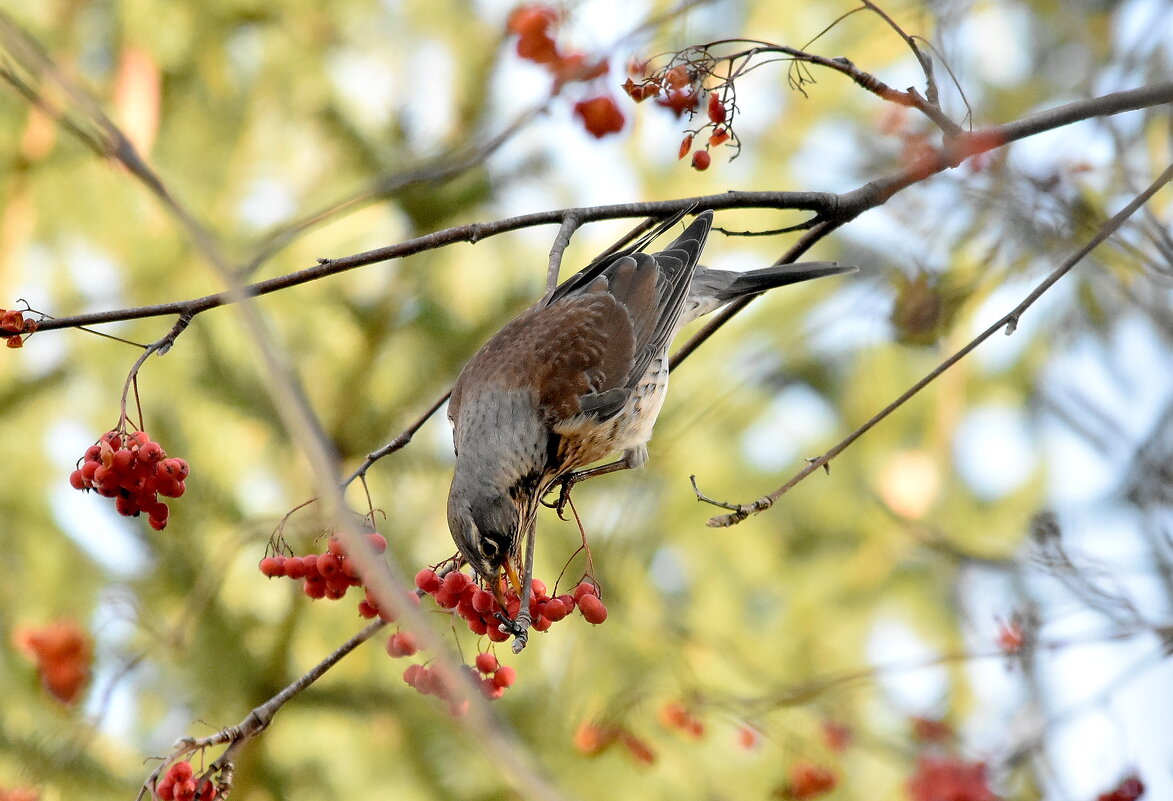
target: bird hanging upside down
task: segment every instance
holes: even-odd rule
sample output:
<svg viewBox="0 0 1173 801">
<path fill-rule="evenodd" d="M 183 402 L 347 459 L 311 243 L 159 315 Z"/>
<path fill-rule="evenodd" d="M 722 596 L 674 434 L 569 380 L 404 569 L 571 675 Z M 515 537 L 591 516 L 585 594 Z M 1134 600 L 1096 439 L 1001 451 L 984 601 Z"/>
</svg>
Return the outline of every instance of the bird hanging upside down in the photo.
<svg viewBox="0 0 1173 801">
<path fill-rule="evenodd" d="M 592 265 L 564 282 L 550 296 L 511 320 L 472 357 L 453 386 L 448 412 L 454 431 L 456 465 L 448 501 L 448 524 L 460 554 L 504 606 L 501 583 L 503 571 L 523 598 L 517 620 L 502 622 L 515 636 L 514 651 L 525 645 L 535 520 L 539 502 L 555 483 L 641 465 L 647 459 L 647 445 L 667 391 L 668 349 L 675 334 L 686 324 L 728 302 L 779 286 L 855 270 L 829 261 L 784 265 L 741 273 L 702 268 L 697 264 L 713 219 L 713 211 L 704 211 L 663 251 L 649 255 L 638 249 Z M 584 468 L 618 452 L 620 460 L 588 471 Z M 528 537 L 527 555 L 523 565 L 521 544 Z"/>
</svg>

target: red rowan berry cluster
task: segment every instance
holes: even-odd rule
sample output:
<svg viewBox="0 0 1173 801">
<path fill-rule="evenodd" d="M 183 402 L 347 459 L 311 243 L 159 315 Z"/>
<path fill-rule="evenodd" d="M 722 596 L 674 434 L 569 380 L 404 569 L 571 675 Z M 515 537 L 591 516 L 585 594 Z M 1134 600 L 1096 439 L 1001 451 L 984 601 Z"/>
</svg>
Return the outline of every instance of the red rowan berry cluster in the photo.
<svg viewBox="0 0 1173 801">
<path fill-rule="evenodd" d="M 671 701 L 661 707 L 658 715 L 660 723 L 666 728 L 678 730 L 694 739 L 698 739 L 703 736 L 705 729 L 704 723 L 683 703 L 679 701 Z"/>
<path fill-rule="evenodd" d="M 655 752 L 647 742 L 636 735 L 626 727 L 598 722 L 583 722 L 576 730 L 573 736 L 573 746 L 585 756 L 597 756 L 616 743 L 620 744 L 637 763 L 650 766 L 656 762 L 657 756 Z"/>
<path fill-rule="evenodd" d="M 23 346 L 26 335 L 30 335 L 36 331 L 38 326 L 37 321 L 25 318 L 22 311 L 14 310 L 0 309 L 0 335 L 6 339 L 6 346 L 10 348 L 19 348 Z"/>
<path fill-rule="evenodd" d="M 1123 779 L 1117 787 L 1112 790 L 1099 795 L 1096 801 L 1135 801 L 1145 793 L 1145 786 L 1138 776 L 1133 775 Z"/>
<path fill-rule="evenodd" d="M 477 635 L 487 635 L 493 642 L 503 642 L 512 635 L 500 629 L 498 614 L 515 620 L 520 609 L 520 597 L 511 587 L 503 594 L 508 608 L 503 611 L 493 594 L 479 587 L 476 582 L 460 571 L 451 571 L 442 578 L 432 569 L 425 568 L 416 575 L 415 584 L 423 592 L 431 595 L 441 608 L 453 610 L 465 620 L 470 630 Z M 597 586 L 588 582 L 581 582 L 572 592 L 553 597 L 549 596 L 544 582 L 533 579 L 529 609 L 533 622 L 532 629 L 541 632 L 548 630 L 552 624 L 565 618 L 577 607 L 587 621 L 598 625 L 607 619 L 607 610 L 599 598 Z"/>
<path fill-rule="evenodd" d="M 906 787 L 908 795 L 912 801 L 937 801 L 942 798 L 954 801 L 997 801 L 997 797 L 987 784 L 986 765 L 981 762 L 965 762 L 957 758 L 928 756 L 923 755 L 918 758 L 917 769 L 907 782 Z"/>
<path fill-rule="evenodd" d="M 39 791 L 33 788 L 27 787 L 17 787 L 10 789 L 6 789 L 0 786 L 0 801 L 39 801 L 40 797 Z"/>
<path fill-rule="evenodd" d="M 331 537 L 323 554 L 312 553 L 301 556 L 287 556 L 279 554 L 263 558 L 258 565 L 260 572 L 269 578 L 284 577 L 302 582 L 302 590 L 309 598 L 337 600 L 343 598 L 351 587 L 362 586 L 363 582 L 358 573 L 355 562 L 348 556 L 342 541 L 335 537 Z M 359 604 L 359 614 L 365 618 L 374 618 L 380 614 L 369 593 Z M 387 549 L 387 540 L 378 532 L 369 532 L 367 540 L 377 553 L 382 554 Z M 384 619 L 390 620 L 389 616 L 384 615 Z"/>
<path fill-rule="evenodd" d="M 451 712 L 455 715 L 461 715 L 468 704 L 459 700 L 459 692 L 457 682 L 446 680 L 446 675 L 442 667 L 429 667 L 418 664 L 411 664 L 404 670 L 403 680 L 423 695 L 434 695 L 449 703 Z M 501 697 L 506 689 L 512 686 L 516 680 L 516 671 L 513 667 L 500 665 L 496 657 L 489 653 L 479 653 L 475 660 L 475 670 L 467 665 L 463 668 L 478 685 L 486 698 L 493 700 Z"/>
<path fill-rule="evenodd" d="M 37 671 L 47 692 L 67 705 L 77 700 L 89 677 L 92 655 L 91 643 L 85 632 L 73 621 L 57 621 L 41 627 L 18 628 L 14 634 L 15 645 L 34 659 Z"/>
<path fill-rule="evenodd" d="M 157 785 L 155 789 L 156 797 L 161 801 L 212 801 L 217 795 L 217 789 L 209 780 L 202 781 L 196 778 L 191 764 L 186 761 L 179 761 L 172 765 L 165 776 Z"/>
<path fill-rule="evenodd" d="M 544 66 L 554 78 L 556 90 L 566 83 L 592 81 L 608 73 L 608 65 L 605 59 L 592 60 L 578 51 L 563 52 L 555 39 L 562 21 L 560 13 L 548 5 L 533 3 L 517 6 L 507 20 L 507 30 L 518 37 L 516 51 L 519 57 Z M 614 100 L 608 94 L 600 94 L 575 103 L 574 112 L 581 120 L 585 130 L 596 138 L 620 131 L 626 121 Z"/>
<path fill-rule="evenodd" d="M 668 109 L 679 119 L 686 114 L 691 122 L 699 115 L 703 100 L 704 110 L 703 122 L 696 128 L 687 130 L 678 150 L 678 160 L 692 153 L 691 166 L 698 171 L 705 171 L 711 164 L 710 149 L 731 141 L 735 149 L 740 150 L 740 144 L 732 128 L 732 119 L 737 108 L 733 81 L 715 77 L 713 70 L 715 62 L 702 51 L 689 50 L 675 56 L 663 69 L 651 70 L 647 61 L 633 60 L 629 66 L 629 77 L 623 85 L 624 91 L 637 103 L 653 97 L 657 105 Z M 707 130 L 708 134 L 702 149 L 693 151 L 694 144 Z M 721 83 L 706 87 L 706 81 L 715 78 Z"/>
<path fill-rule="evenodd" d="M 137 516 L 145 512 L 152 528 L 162 530 L 168 522 L 169 508 L 159 497 L 178 498 L 185 493 L 185 481 L 189 474 L 189 465 L 182 458 L 168 458 L 163 448 L 143 431 L 126 434 L 119 430 L 111 430 L 87 449 L 79 466 L 70 476 L 70 483 L 75 489 L 96 491 L 100 495 L 114 499 L 116 511 L 125 516 Z"/>
<path fill-rule="evenodd" d="M 838 785 L 838 775 L 829 768 L 801 759 L 791 765 L 785 782 L 775 791 L 775 795 L 789 801 L 807 801 L 829 793 Z"/>
</svg>

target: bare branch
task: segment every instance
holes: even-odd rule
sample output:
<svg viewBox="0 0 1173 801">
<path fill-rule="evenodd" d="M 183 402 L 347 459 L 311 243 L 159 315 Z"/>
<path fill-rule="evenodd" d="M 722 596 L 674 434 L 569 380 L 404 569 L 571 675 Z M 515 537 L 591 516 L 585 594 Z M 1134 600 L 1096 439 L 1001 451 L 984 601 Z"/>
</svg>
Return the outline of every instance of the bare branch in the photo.
<svg viewBox="0 0 1173 801">
<path fill-rule="evenodd" d="M 1173 165 L 1170 165 L 1152 184 L 1119 212 L 1103 224 L 1092 238 L 1051 273 L 1017 306 L 955 353 L 835 446 L 821 456 L 810 462 L 791 479 L 774 491 L 738 508 L 732 513 L 711 518 L 707 524 L 712 527 L 724 527 L 733 525 L 772 506 L 787 491 L 840 453 L 998 331 L 1003 329 L 1008 334 L 1012 333 L 1022 315 L 1048 290 L 1093 250 L 1105 241 L 1115 232 L 1158 191 L 1173 178 Z"/>
</svg>

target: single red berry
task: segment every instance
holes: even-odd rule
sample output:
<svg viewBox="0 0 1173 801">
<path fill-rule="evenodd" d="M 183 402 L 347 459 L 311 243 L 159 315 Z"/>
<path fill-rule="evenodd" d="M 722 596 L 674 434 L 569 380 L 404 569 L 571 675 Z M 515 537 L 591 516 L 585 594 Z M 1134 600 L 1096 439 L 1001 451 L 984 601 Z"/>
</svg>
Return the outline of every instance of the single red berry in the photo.
<svg viewBox="0 0 1173 801">
<path fill-rule="evenodd" d="M 285 575 L 285 570 L 284 559 L 275 556 L 272 556 L 261 559 L 258 566 L 262 575 L 271 578 Z"/>
<path fill-rule="evenodd" d="M 169 770 L 169 774 L 174 781 L 183 781 L 192 778 L 194 774 L 190 762 L 184 761 L 180 761 L 173 764 Z"/>
<path fill-rule="evenodd" d="M 174 783 L 169 776 L 157 783 L 155 790 L 155 794 L 159 801 L 174 801 Z"/>
<path fill-rule="evenodd" d="M 542 611 L 543 615 L 553 622 L 557 622 L 563 619 L 571 612 L 559 598 L 553 598 L 546 602 Z"/>
<path fill-rule="evenodd" d="M 368 541 L 373 550 L 380 555 L 385 552 L 388 544 L 386 538 L 378 532 L 373 532 L 368 534 Z"/>
<path fill-rule="evenodd" d="M 487 634 L 489 629 L 489 624 L 482 618 L 479 617 L 474 619 L 467 619 L 467 624 L 470 631 L 479 636 L 483 636 Z"/>
<path fill-rule="evenodd" d="M 478 654 L 475 660 L 475 666 L 481 673 L 490 674 L 498 669 L 499 663 L 496 657 L 492 653 L 484 652 Z"/>
<path fill-rule="evenodd" d="M 96 462 L 100 463 L 101 459 L 101 446 L 95 443 L 87 448 L 83 458 L 85 462 Z"/>
<path fill-rule="evenodd" d="M 388 639 L 386 650 L 390 656 L 396 658 L 414 655 L 418 651 L 418 647 L 415 637 L 409 632 L 405 632 L 401 631 L 394 634 Z"/>
<path fill-rule="evenodd" d="M 309 597 L 315 599 L 320 599 L 325 597 L 327 585 L 326 581 L 319 576 L 306 577 L 303 583 L 303 592 Z"/>
<path fill-rule="evenodd" d="M 345 556 L 346 552 L 342 542 L 336 537 L 331 537 L 328 542 L 327 549 L 328 553 L 340 558 Z"/>
<path fill-rule="evenodd" d="M 139 458 L 150 463 L 158 463 L 167 457 L 161 445 L 157 442 L 149 441 L 139 447 L 137 454 Z"/>
<path fill-rule="evenodd" d="M 551 626 L 553 622 L 551 619 L 543 615 L 537 615 L 532 623 L 532 627 L 535 631 L 542 632 L 547 631 Z"/>
<path fill-rule="evenodd" d="M 184 493 L 186 488 L 184 482 L 170 478 L 157 479 L 156 484 L 156 491 L 164 497 L 177 498 L 181 497 Z"/>
<path fill-rule="evenodd" d="M 169 515 L 169 511 L 164 504 L 162 514 L 158 514 L 153 512 L 149 515 L 148 520 L 149 524 L 153 529 L 161 531 L 166 527 Z"/>
<path fill-rule="evenodd" d="M 423 568 L 415 575 L 415 586 L 424 592 L 431 594 L 437 591 L 442 584 L 441 580 L 435 571 L 429 568 Z"/>
<path fill-rule="evenodd" d="M 579 599 L 578 606 L 583 616 L 588 622 L 596 625 L 600 624 L 606 620 L 608 614 L 607 610 L 602 601 L 595 596 L 591 595 L 584 595 Z"/>
<path fill-rule="evenodd" d="M 495 685 L 502 688 L 507 688 L 513 685 L 516 679 L 516 670 L 509 666 L 500 666 L 493 674 L 492 680 Z"/>
<path fill-rule="evenodd" d="M 709 152 L 705 150 L 701 150 L 694 153 L 691 162 L 692 167 L 698 171 L 704 171 L 711 165 L 711 157 Z"/>
<path fill-rule="evenodd" d="M 495 600 L 492 594 L 478 588 L 471 600 L 471 605 L 475 611 L 482 614 L 490 612 L 493 608 L 495 604 Z"/>
<path fill-rule="evenodd" d="M 459 596 L 469 581 L 468 577 L 463 573 L 459 571 L 450 571 L 444 578 L 442 584 L 444 589 Z"/>
<path fill-rule="evenodd" d="M 585 581 L 578 584 L 573 591 L 572 596 L 576 602 L 580 602 L 583 595 L 590 595 L 598 597 L 598 589 L 594 584 Z"/>
<path fill-rule="evenodd" d="M 84 476 L 83 472 L 80 468 L 73 470 L 69 477 L 70 484 L 74 489 L 81 490 L 88 488 Z"/>
<path fill-rule="evenodd" d="M 408 685 L 415 686 L 420 674 L 424 669 L 420 664 L 411 664 L 404 670 L 403 679 Z"/>
<path fill-rule="evenodd" d="M 327 552 L 327 553 L 319 555 L 316 561 L 317 572 L 324 578 L 329 578 L 339 573 L 341 568 L 339 560 L 333 553 Z"/>
<path fill-rule="evenodd" d="M 486 635 L 491 642 L 503 642 L 509 639 L 511 635 L 509 632 L 501 631 L 500 627 L 495 620 L 488 623 Z"/>
<path fill-rule="evenodd" d="M 365 599 L 362 599 L 358 605 L 358 611 L 361 617 L 365 619 L 372 619 L 378 615 L 378 609 Z"/>
<path fill-rule="evenodd" d="M 135 454 L 127 448 L 120 448 L 113 453 L 111 469 L 117 473 L 122 474 L 126 474 L 130 472 L 135 462 Z"/>
</svg>

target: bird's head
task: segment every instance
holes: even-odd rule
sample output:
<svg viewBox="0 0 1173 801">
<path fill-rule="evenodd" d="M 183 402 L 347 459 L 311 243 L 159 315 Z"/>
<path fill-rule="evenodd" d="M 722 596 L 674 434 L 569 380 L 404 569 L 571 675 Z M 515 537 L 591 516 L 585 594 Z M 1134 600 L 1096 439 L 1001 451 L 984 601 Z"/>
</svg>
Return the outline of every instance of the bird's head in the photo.
<svg viewBox="0 0 1173 801">
<path fill-rule="evenodd" d="M 500 596 L 502 573 L 514 584 L 516 580 L 522 535 L 527 518 L 532 517 L 527 512 L 528 504 L 514 492 L 476 492 L 470 495 L 460 481 L 454 481 L 449 495 L 448 508 L 448 520 L 451 533 L 459 552 L 491 591 Z"/>
</svg>

